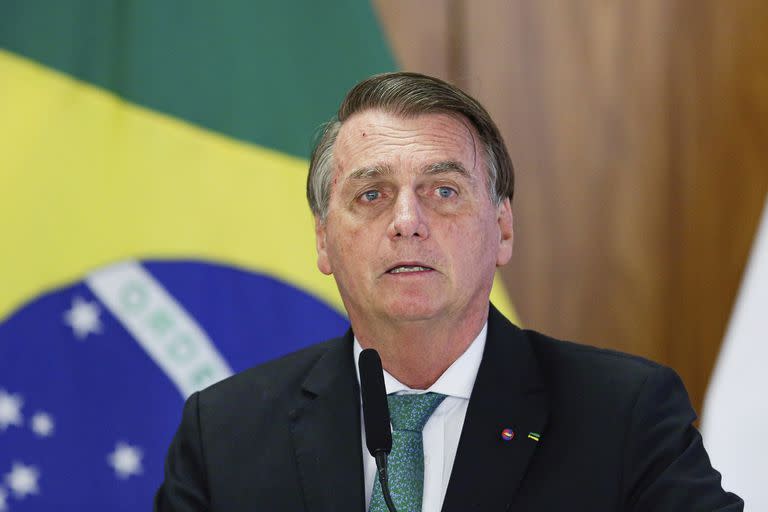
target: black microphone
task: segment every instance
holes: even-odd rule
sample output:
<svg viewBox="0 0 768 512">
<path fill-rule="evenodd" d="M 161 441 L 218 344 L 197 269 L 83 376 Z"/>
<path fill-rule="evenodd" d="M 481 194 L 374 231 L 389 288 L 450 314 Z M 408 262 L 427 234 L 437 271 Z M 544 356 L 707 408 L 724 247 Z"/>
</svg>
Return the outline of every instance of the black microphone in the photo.
<svg viewBox="0 0 768 512">
<path fill-rule="evenodd" d="M 390 512 L 397 512 L 392 501 L 388 485 L 387 464 L 387 457 L 392 447 L 392 439 L 389 410 L 384 381 L 381 360 L 377 351 L 373 349 L 366 349 L 361 352 L 358 363 L 359 368 L 364 422 L 367 448 L 376 461 L 378 478 L 381 485 L 383 497 Z"/>
</svg>

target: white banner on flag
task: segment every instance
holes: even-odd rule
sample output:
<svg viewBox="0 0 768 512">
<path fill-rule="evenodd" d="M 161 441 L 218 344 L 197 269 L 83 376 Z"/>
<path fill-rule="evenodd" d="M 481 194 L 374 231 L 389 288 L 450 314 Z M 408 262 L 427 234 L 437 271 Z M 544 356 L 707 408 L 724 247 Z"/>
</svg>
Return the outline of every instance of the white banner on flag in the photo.
<svg viewBox="0 0 768 512">
<path fill-rule="evenodd" d="M 197 323 L 157 280 L 137 262 L 129 261 L 110 266 L 89 275 L 85 281 L 91 290 L 133 336 L 146 352 L 165 372 L 185 398 L 194 392 L 232 375 L 232 370 L 203 330 Z"/>
<path fill-rule="evenodd" d="M 750 257 L 716 366 L 705 399 L 702 418 L 702 431 L 705 445 L 710 455 L 713 466 L 723 474 L 723 487 L 744 498 L 747 511 L 768 511 L 768 388 L 768 278 L 768 205 L 767 201 L 757 232 Z"/>
</svg>

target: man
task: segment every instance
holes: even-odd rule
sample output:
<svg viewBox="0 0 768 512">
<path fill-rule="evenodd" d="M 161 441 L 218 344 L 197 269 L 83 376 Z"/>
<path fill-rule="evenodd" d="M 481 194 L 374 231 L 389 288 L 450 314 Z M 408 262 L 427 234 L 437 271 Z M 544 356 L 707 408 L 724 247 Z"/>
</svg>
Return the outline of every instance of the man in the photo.
<svg viewBox="0 0 768 512">
<path fill-rule="evenodd" d="M 192 396 L 185 407 L 181 426 L 169 450 L 165 480 L 156 497 L 157 511 L 250 511 L 386 511 L 373 460 L 364 449 L 356 359 L 363 348 L 375 348 L 382 357 L 394 431 L 390 485 L 399 511 L 608 510 L 634 511 L 743 510 L 741 499 L 723 491 L 692 423 L 695 417 L 680 379 L 669 369 L 636 357 L 559 341 L 514 326 L 488 303 L 495 269 L 512 257 L 512 163 L 497 128 L 478 101 L 438 79 L 411 73 L 394 73 L 369 77 L 350 91 L 339 109 L 338 120 L 329 124 L 313 153 L 308 182 L 308 198 L 315 217 L 319 270 L 334 276 L 353 328 L 345 335 L 243 373 Z M 396 416 L 410 417 L 425 408 L 418 425 L 398 428 Z"/>
</svg>

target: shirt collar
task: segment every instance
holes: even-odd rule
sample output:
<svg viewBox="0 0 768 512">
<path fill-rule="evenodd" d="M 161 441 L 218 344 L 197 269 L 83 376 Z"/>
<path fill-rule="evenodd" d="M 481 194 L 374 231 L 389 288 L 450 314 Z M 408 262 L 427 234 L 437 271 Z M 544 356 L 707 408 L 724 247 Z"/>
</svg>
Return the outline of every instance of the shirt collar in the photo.
<svg viewBox="0 0 768 512">
<path fill-rule="evenodd" d="M 415 390 L 400 382 L 385 370 L 383 370 L 384 380 L 387 394 L 400 393 L 415 393 L 434 392 L 449 396 L 469 400 L 480 365 L 487 336 L 487 321 L 479 334 L 464 352 L 438 379 L 428 390 Z M 353 354 L 358 385 L 360 381 L 359 369 L 357 364 L 362 348 L 355 336 L 353 348 Z"/>
</svg>

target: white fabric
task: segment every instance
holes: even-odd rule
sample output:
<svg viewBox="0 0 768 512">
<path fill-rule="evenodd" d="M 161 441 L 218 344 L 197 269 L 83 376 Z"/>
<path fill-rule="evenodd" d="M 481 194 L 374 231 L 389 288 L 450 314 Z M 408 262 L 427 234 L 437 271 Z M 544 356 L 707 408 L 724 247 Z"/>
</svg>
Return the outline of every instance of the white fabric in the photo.
<svg viewBox="0 0 768 512">
<path fill-rule="evenodd" d="M 401 383 L 385 370 L 384 375 L 387 394 L 425 393 L 430 391 L 448 396 L 435 411 L 425 425 L 423 432 L 425 475 L 422 512 L 437 512 L 441 510 L 451 473 L 470 397 L 481 361 L 487 334 L 487 322 L 480 333 L 465 351 L 428 390 L 414 390 Z M 362 448 L 365 489 L 366 511 L 370 503 L 376 472 L 375 460 L 369 453 L 366 446 L 364 422 L 361 413 Z M 356 338 L 354 344 L 354 354 L 355 366 L 359 383 L 359 371 L 357 363 L 362 348 Z"/>
<path fill-rule="evenodd" d="M 702 426 L 703 440 L 714 467 L 722 473 L 724 489 L 735 493 L 744 499 L 746 511 L 768 511 L 768 422 L 768 374 L 765 367 L 768 360 L 768 201 L 762 217 L 725 338 L 707 393 L 703 409 Z"/>
</svg>

